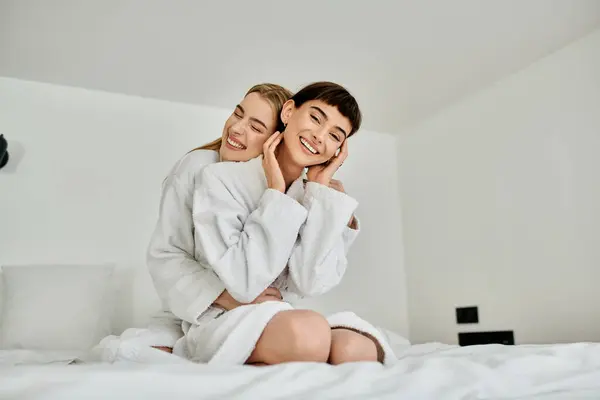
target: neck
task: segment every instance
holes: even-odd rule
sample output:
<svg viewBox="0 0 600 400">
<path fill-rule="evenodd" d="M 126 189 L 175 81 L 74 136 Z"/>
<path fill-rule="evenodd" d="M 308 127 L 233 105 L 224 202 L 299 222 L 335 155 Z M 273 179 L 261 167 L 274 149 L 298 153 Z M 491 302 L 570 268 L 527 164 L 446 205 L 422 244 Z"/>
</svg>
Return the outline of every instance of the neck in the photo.
<svg viewBox="0 0 600 400">
<path fill-rule="evenodd" d="M 279 164 L 286 186 L 286 192 L 290 185 L 301 176 L 304 168 L 294 163 L 285 145 L 280 145 L 276 151 L 276 158 Z"/>
</svg>

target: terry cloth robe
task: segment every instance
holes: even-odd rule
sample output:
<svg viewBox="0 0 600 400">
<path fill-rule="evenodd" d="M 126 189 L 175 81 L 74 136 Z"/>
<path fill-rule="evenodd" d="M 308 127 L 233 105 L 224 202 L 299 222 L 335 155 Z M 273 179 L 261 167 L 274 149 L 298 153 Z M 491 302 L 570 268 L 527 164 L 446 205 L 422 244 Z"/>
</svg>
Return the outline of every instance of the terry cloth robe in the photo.
<svg viewBox="0 0 600 400">
<path fill-rule="evenodd" d="M 346 252 L 358 234 L 358 229 L 351 229 L 347 225 L 358 204 L 356 200 L 345 194 L 314 182 L 305 183 L 301 177 L 290 186 L 287 194 L 268 188 L 261 156 L 244 163 L 225 162 L 211 165 L 203 169 L 200 182 L 194 194 L 193 207 L 193 217 L 195 230 L 196 258 L 201 264 L 208 265 L 216 273 L 223 285 L 235 299 L 243 303 L 251 302 L 283 273 L 287 266 L 289 277 L 286 290 L 301 297 L 321 295 L 340 283 L 347 266 Z"/>
<path fill-rule="evenodd" d="M 237 300 L 243 303 L 251 302 L 270 285 L 281 290 L 285 301 L 243 306 L 227 312 L 212 306 L 200 316 L 196 324 L 184 325 L 185 338 L 180 339 L 173 352 L 197 362 L 241 364 L 247 359 L 268 322 L 279 311 L 293 309 L 292 302 L 300 297 L 321 295 L 340 283 L 347 266 L 347 251 L 359 232 L 346 226 L 357 206 L 357 201 L 345 194 L 314 182 L 305 183 L 301 177 L 293 183 L 286 194 L 268 188 L 262 165 L 262 156 L 244 163 L 220 163 L 203 168 L 200 184 L 194 194 L 193 213 L 195 232 L 196 258 L 199 262 L 210 266 L 220 279 L 223 287 Z M 340 313 L 329 318 L 333 326 L 351 328 L 369 334 L 377 339 L 384 350 L 386 360 L 393 360 L 393 353 L 377 329 L 352 313 Z"/>
<path fill-rule="evenodd" d="M 164 182 L 160 206 L 159 218 L 147 252 L 147 264 L 156 289 L 163 304 L 163 310 L 174 314 L 175 318 L 193 323 L 201 313 L 206 310 L 221 293 L 223 289 L 220 280 L 213 270 L 198 262 L 195 257 L 198 253 L 195 248 L 192 209 L 193 194 L 199 183 L 201 172 L 205 166 L 218 162 L 219 153 L 207 150 L 197 150 L 189 153 L 175 166 Z"/>
<path fill-rule="evenodd" d="M 194 231 L 192 217 L 192 202 L 194 190 L 200 173 L 205 166 L 219 161 L 219 153 L 209 150 L 195 150 L 182 157 L 173 167 L 163 182 L 159 210 L 159 217 L 147 251 L 147 264 L 164 309 L 157 313 L 146 328 L 132 328 L 125 331 L 119 336 L 111 335 L 103 339 L 85 358 L 90 361 L 116 362 L 114 361 L 165 362 L 168 354 L 151 348 L 151 346 L 172 348 L 183 335 L 182 320 L 194 322 L 199 314 L 206 310 L 220 294 L 214 283 L 220 281 L 213 271 L 198 263 L 195 259 Z M 197 303 L 199 298 L 202 304 Z"/>
</svg>

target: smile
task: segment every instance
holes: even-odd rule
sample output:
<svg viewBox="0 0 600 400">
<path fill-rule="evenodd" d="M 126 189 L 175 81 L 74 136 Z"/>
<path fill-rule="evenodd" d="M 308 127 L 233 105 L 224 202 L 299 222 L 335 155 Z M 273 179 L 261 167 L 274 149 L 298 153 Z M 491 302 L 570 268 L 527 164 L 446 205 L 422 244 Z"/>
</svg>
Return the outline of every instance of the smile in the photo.
<svg viewBox="0 0 600 400">
<path fill-rule="evenodd" d="M 232 138 L 230 137 L 232 136 L 228 136 L 226 142 L 227 140 L 227 144 L 237 149 L 244 150 L 246 149 L 246 146 L 245 146 L 238 141 Z"/>
<path fill-rule="evenodd" d="M 318 154 L 318 151 L 311 146 L 304 138 L 300 138 L 300 141 L 304 147 L 310 151 L 310 153 L 314 154 Z"/>
</svg>

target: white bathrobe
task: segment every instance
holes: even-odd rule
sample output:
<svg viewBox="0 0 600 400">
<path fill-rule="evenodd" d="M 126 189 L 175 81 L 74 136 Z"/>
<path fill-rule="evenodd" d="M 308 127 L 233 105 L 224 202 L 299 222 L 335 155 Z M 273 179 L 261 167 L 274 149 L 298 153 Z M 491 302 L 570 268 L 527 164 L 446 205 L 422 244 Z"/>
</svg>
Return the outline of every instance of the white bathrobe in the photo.
<svg viewBox="0 0 600 400">
<path fill-rule="evenodd" d="M 236 300 L 245 303 L 251 302 L 270 285 L 281 290 L 285 301 L 243 306 L 227 312 L 212 306 L 198 317 L 197 324 L 184 324 L 185 337 L 176 344 L 174 352 L 194 361 L 221 364 L 242 364 L 249 356 L 266 325 L 277 312 L 293 309 L 291 303 L 298 298 L 323 294 L 340 283 L 347 267 L 347 252 L 359 231 L 347 226 L 357 206 L 357 201 L 345 194 L 313 182 L 305 183 L 301 177 L 293 183 L 286 194 L 268 188 L 262 165 L 262 156 L 244 163 L 218 163 L 204 168 L 193 201 L 193 215 L 195 231 L 196 259 L 202 264 L 209 265 L 221 281 L 220 289 L 226 288 Z M 332 327 L 348 327 L 373 335 L 383 347 L 387 363 L 393 359 L 393 353 L 378 330 L 352 313 L 340 313 L 328 318 Z"/>
<path fill-rule="evenodd" d="M 105 338 L 84 357 L 86 361 L 101 361 L 105 362 L 128 361 L 148 363 L 178 362 L 179 358 L 149 347 L 172 347 L 183 336 L 182 321 L 194 322 L 199 314 L 206 310 L 221 293 L 218 287 L 219 280 L 213 271 L 199 264 L 195 259 L 194 229 L 192 218 L 192 203 L 194 190 L 202 170 L 205 166 L 219 161 L 218 152 L 207 150 L 196 150 L 187 154 L 177 162 L 163 182 L 159 210 L 159 217 L 147 251 L 147 264 L 155 286 L 163 305 L 163 310 L 156 314 L 146 328 L 129 328 L 119 336 L 111 335 Z"/>
<path fill-rule="evenodd" d="M 297 179 L 285 194 L 268 188 L 261 156 L 244 163 L 225 162 L 211 165 L 203 169 L 193 202 L 193 217 L 195 230 L 196 258 L 201 264 L 209 265 L 219 278 L 223 285 L 236 300 L 245 303 L 251 302 L 263 291 L 274 283 L 279 283 L 279 289 L 300 297 L 321 295 L 339 284 L 347 268 L 347 252 L 359 232 L 347 226 L 358 204 L 356 200 L 346 194 L 313 182 L 305 183 L 302 178 Z"/>
<path fill-rule="evenodd" d="M 177 318 L 190 323 L 197 323 L 199 318 L 226 288 L 239 302 L 250 303 L 269 285 L 277 284 L 290 303 L 302 296 L 321 294 L 338 284 L 347 266 L 346 254 L 360 230 L 348 228 L 347 224 L 357 205 L 356 201 L 347 195 L 315 183 L 308 183 L 305 190 L 300 178 L 290 188 L 287 195 L 268 189 L 260 156 L 248 162 L 225 162 L 217 164 L 218 154 L 212 151 L 200 150 L 189 153 L 175 166 L 163 184 L 159 218 L 148 249 L 147 264 L 165 311 L 161 319 L 166 320 L 171 311 Z M 227 240 L 235 240 L 232 235 L 238 235 L 238 248 L 227 252 L 226 257 L 237 257 L 226 262 L 215 262 L 216 255 L 231 243 L 223 241 L 222 229 L 229 229 Z M 289 262 L 291 274 L 300 282 L 299 288 L 292 284 L 290 290 L 285 290 L 283 276 L 274 282 Z M 264 229 L 269 230 L 264 237 L 258 234 Z M 257 264 L 265 266 L 267 271 L 256 268 Z M 246 221 L 242 230 L 239 217 Z M 227 206 L 222 201 L 228 201 L 233 207 Z M 335 204 L 333 212 L 326 211 Z M 323 226 L 336 227 L 327 230 Z M 212 170 L 205 171 L 208 164 Z M 192 220 L 192 207 L 195 215 Z"/>
<path fill-rule="evenodd" d="M 195 257 L 198 253 L 195 248 L 194 237 L 194 227 L 192 219 L 192 208 L 193 194 L 200 181 L 200 175 L 204 167 L 219 161 L 218 152 L 206 150 L 196 150 L 184 156 L 173 169 L 163 184 L 158 221 L 147 251 L 147 264 L 155 286 L 165 311 L 173 313 L 178 319 L 193 323 L 201 313 L 205 311 L 222 292 L 223 287 L 215 272 L 198 262 Z"/>
</svg>

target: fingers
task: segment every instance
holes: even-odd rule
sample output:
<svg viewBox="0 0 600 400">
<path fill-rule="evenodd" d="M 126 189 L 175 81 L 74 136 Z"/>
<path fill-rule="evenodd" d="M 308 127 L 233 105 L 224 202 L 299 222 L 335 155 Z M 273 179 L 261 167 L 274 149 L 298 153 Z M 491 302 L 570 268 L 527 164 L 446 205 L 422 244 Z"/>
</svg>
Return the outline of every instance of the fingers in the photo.
<svg viewBox="0 0 600 400">
<path fill-rule="evenodd" d="M 273 287 L 269 287 L 263 291 L 252 303 L 253 304 L 257 304 L 268 301 L 282 301 L 283 299 L 281 293 L 278 288 Z"/>
<path fill-rule="evenodd" d="M 340 151 L 340 152 L 337 156 L 332 159 L 332 163 L 337 163 L 339 168 L 344 161 L 345 161 L 348 156 L 348 140 L 345 140 L 342 145 Z"/>
<path fill-rule="evenodd" d="M 283 135 L 283 134 L 280 133 L 274 140 L 271 144 L 269 148 L 270 153 L 274 154 L 275 151 L 277 147 L 280 143 L 282 139 Z"/>
<path fill-rule="evenodd" d="M 281 301 L 283 300 L 279 298 L 274 296 L 261 295 L 250 304 L 260 304 L 269 301 Z"/>
<path fill-rule="evenodd" d="M 258 304 L 269 301 L 282 301 L 282 298 L 277 296 L 262 294 L 256 298 L 251 304 Z"/>
<path fill-rule="evenodd" d="M 346 158 L 348 155 L 348 140 L 345 140 L 341 147 L 341 151 L 340 154 L 344 154 L 344 158 Z"/>
<path fill-rule="evenodd" d="M 276 132 L 268 138 L 263 145 L 263 166 L 268 179 L 269 173 L 272 168 L 273 162 L 276 162 L 274 150 L 281 139 L 279 132 Z"/>
<path fill-rule="evenodd" d="M 269 148 L 271 144 L 280 134 L 279 132 L 274 132 L 265 142 L 263 145 L 263 150 L 265 150 L 265 151 Z"/>
<path fill-rule="evenodd" d="M 263 145 L 263 151 L 265 154 L 270 151 L 275 149 L 280 142 L 282 137 L 282 133 L 278 132 L 276 132 L 270 136 L 265 142 Z"/>
<path fill-rule="evenodd" d="M 331 179 L 329 186 L 331 188 L 340 192 L 344 192 L 345 194 L 345 190 L 341 181 L 335 179 Z"/>
<path fill-rule="evenodd" d="M 341 146 L 339 154 L 331 159 L 328 166 L 326 168 L 331 171 L 335 172 L 343 163 L 346 159 L 348 155 L 348 141 L 346 140 Z"/>
<path fill-rule="evenodd" d="M 273 287 L 268 287 L 262 294 L 264 295 L 273 296 L 281 299 L 282 297 L 281 293 L 277 288 Z"/>
</svg>

